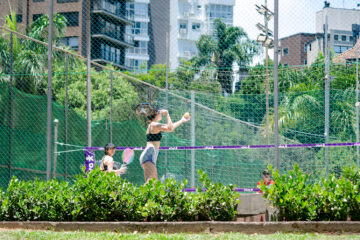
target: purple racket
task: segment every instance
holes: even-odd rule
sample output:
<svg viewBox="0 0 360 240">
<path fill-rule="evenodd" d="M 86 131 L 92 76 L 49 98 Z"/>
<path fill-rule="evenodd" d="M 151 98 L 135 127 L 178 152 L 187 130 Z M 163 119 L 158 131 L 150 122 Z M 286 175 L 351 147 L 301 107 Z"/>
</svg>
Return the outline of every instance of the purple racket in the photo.
<svg viewBox="0 0 360 240">
<path fill-rule="evenodd" d="M 124 149 L 124 150 L 122 154 L 122 158 L 124 165 L 126 165 L 130 164 L 133 160 L 135 155 L 133 150 L 131 148 L 128 148 Z"/>
</svg>

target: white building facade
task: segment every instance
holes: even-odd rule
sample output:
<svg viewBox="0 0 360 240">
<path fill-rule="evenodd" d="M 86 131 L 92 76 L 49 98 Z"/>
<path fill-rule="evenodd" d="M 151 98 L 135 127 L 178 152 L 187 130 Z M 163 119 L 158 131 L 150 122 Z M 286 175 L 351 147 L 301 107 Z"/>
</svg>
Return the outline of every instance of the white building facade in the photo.
<svg viewBox="0 0 360 240">
<path fill-rule="evenodd" d="M 322 34 L 321 37 L 317 37 L 314 41 L 306 45 L 307 53 L 307 63 L 310 64 L 314 62 L 318 55 L 320 51 L 323 51 L 325 42 L 324 39 L 324 28 L 326 21 L 326 17 L 328 20 L 328 40 L 329 48 L 333 50 L 335 54 L 339 54 L 346 51 L 354 46 L 356 42 L 354 38 L 353 25 L 360 25 L 360 8 L 350 9 L 324 7 L 321 11 L 316 12 L 316 33 Z"/>
<path fill-rule="evenodd" d="M 202 34 L 212 34 L 213 23 L 216 18 L 219 18 L 229 26 L 233 26 L 233 9 L 235 4 L 235 0 L 170 0 L 170 20 L 169 58 L 170 69 L 173 70 L 177 68 L 182 60 L 189 59 L 197 54 L 196 42 Z"/>
<path fill-rule="evenodd" d="M 127 10 L 134 14 L 134 25 L 127 26 L 126 33 L 134 37 L 134 48 L 128 48 L 126 51 L 125 66 L 135 71 L 146 71 L 148 67 L 149 55 L 149 40 L 150 42 L 149 33 L 149 24 L 150 20 L 149 13 L 149 8 L 150 0 L 136 0 L 127 4 Z"/>
</svg>

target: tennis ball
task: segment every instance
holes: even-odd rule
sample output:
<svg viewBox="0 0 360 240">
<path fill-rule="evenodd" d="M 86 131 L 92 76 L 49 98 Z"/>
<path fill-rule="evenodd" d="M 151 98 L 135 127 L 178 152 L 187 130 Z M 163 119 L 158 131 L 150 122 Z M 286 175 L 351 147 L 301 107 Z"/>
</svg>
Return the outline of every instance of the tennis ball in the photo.
<svg viewBox="0 0 360 240">
<path fill-rule="evenodd" d="M 190 116 L 190 115 L 187 111 L 184 115 L 185 118 L 189 118 Z"/>
</svg>

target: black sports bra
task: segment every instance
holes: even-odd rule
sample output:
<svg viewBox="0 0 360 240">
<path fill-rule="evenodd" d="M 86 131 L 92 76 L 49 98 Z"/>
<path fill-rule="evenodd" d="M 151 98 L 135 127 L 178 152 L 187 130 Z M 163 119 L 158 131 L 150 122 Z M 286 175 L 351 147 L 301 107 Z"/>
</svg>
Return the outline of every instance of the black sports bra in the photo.
<svg viewBox="0 0 360 240">
<path fill-rule="evenodd" d="M 155 134 L 146 134 L 146 138 L 147 142 L 160 141 L 162 139 L 162 135 L 160 131 L 159 133 Z"/>
</svg>

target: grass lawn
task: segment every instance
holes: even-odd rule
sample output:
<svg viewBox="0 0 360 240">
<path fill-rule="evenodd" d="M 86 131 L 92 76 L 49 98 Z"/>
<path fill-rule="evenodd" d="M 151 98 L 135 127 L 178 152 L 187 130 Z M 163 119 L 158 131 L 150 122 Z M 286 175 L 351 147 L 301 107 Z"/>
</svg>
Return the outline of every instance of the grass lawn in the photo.
<svg viewBox="0 0 360 240">
<path fill-rule="evenodd" d="M 0 239 L 5 240 L 18 240 L 22 239 L 31 240 L 41 240 L 45 239 L 68 240 L 72 239 L 76 240 L 89 239 L 103 240 L 118 239 L 128 239 L 133 240 L 152 239 L 156 240 L 167 239 L 177 239 L 175 240 L 185 239 L 208 240 L 217 239 L 221 240 L 226 239 L 236 240 L 241 239 L 251 239 L 292 240 L 299 239 L 303 240 L 312 239 L 331 239 L 341 240 L 354 239 L 360 239 L 360 235 L 335 235 L 313 234 L 285 234 L 283 233 L 267 235 L 256 235 L 258 234 L 249 235 L 238 233 L 210 234 L 157 234 L 153 233 L 147 234 L 138 234 L 140 233 L 131 234 L 103 232 L 102 233 L 86 232 L 64 232 L 42 231 L 7 230 L 0 229 Z"/>
</svg>

